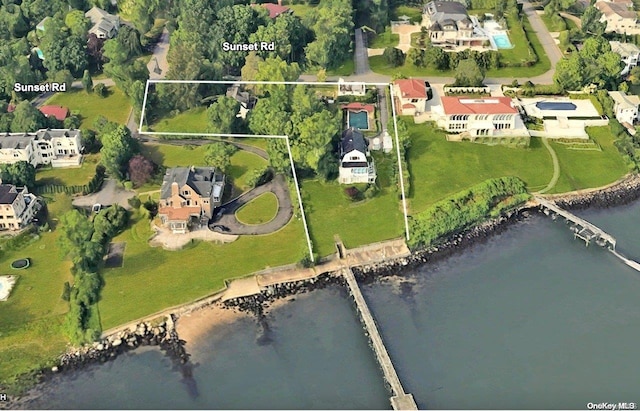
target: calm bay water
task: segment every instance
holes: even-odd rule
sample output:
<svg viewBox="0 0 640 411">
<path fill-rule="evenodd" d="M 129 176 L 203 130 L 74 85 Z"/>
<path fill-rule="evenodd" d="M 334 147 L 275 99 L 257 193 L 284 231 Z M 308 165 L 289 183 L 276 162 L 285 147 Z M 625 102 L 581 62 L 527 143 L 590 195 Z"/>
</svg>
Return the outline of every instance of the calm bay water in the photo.
<svg viewBox="0 0 640 411">
<path fill-rule="evenodd" d="M 611 254 L 595 246 L 587 248 L 559 221 L 537 216 L 438 265 L 429 265 L 363 288 L 406 391 L 413 393 L 420 408 L 583 408 L 588 402 L 640 402 L 640 274 L 623 265 Z M 70 375 L 59 376 L 42 387 L 44 394 L 34 406 L 44 408 L 276 408 L 280 409 L 339 408 L 359 409 L 389 408 L 387 390 L 347 294 L 339 288 L 328 288 L 302 296 L 270 313 L 271 342 L 261 345 L 256 342 L 256 324 L 249 319 L 216 329 L 190 350 L 194 363 L 193 378 L 185 379 L 157 349 L 147 349 L 124 355 L 112 362 Z M 618 239 L 618 249 L 640 261 L 640 202 L 630 206 L 600 211 L 584 211 L 579 214 L 608 231 Z"/>
</svg>

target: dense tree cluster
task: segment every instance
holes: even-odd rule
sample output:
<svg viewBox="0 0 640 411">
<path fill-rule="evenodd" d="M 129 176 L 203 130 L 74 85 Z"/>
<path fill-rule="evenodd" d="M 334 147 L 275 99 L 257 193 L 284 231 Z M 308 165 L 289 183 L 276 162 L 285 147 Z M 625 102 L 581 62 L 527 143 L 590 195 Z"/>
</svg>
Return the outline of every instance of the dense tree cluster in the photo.
<svg viewBox="0 0 640 411">
<path fill-rule="evenodd" d="M 578 90 L 587 85 L 591 84 L 595 84 L 601 87 L 610 86 L 615 86 L 619 80 L 619 73 L 622 71 L 620 55 L 611 51 L 611 47 L 608 41 L 601 37 L 590 37 L 584 41 L 582 49 L 578 52 L 574 52 L 568 57 L 561 60 L 557 63 L 556 70 L 554 77 L 554 82 L 565 90 Z"/>
<path fill-rule="evenodd" d="M 65 284 L 63 297 L 69 301 L 70 307 L 65 320 L 65 330 L 71 341 L 75 344 L 92 341 L 100 336 L 101 326 L 97 310 L 97 306 L 103 281 L 97 270 L 106 252 L 111 238 L 116 235 L 125 228 L 128 222 L 128 212 L 117 204 L 99 212 L 95 217 L 92 222 L 78 210 L 72 210 L 63 215 L 60 220 L 60 234 L 58 242 L 62 257 L 70 256 L 73 266 L 72 271 L 74 275 L 73 285 Z"/>
<path fill-rule="evenodd" d="M 35 185 L 36 179 L 36 171 L 34 166 L 28 162 L 24 161 L 20 161 L 12 164 L 4 164 L 0 165 L 0 178 L 3 184 L 12 184 L 20 187 L 25 186 L 31 190 Z"/>
</svg>

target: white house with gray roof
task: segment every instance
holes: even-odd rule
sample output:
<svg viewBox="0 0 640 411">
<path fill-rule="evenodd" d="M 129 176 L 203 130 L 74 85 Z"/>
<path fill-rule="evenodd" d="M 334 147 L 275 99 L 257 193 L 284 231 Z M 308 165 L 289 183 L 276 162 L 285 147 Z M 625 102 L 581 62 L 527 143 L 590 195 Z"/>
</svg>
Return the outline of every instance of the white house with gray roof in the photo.
<svg viewBox="0 0 640 411">
<path fill-rule="evenodd" d="M 376 179 L 376 173 L 374 161 L 370 154 L 367 141 L 358 129 L 350 128 L 343 132 L 340 147 L 339 183 L 343 184 L 364 183 L 374 183 Z"/>
<path fill-rule="evenodd" d="M 43 129 L 33 133 L 10 133 L 0 134 L 0 164 L 10 164 L 22 161 L 28 162 L 34 166 L 45 165 L 49 164 L 53 167 L 65 167 L 80 166 L 82 159 L 81 153 L 83 149 L 80 130 L 70 129 Z"/>
<path fill-rule="evenodd" d="M 489 37 L 479 27 L 476 19 L 475 23 L 469 16 L 465 5 L 456 1 L 443 1 L 437 0 L 426 3 L 423 9 L 423 14 L 422 25 L 428 29 L 430 41 L 433 45 L 452 50 L 456 50 L 460 48 L 483 47 L 490 44 Z"/>
<path fill-rule="evenodd" d="M 94 6 L 85 13 L 85 17 L 91 19 L 92 26 L 89 30 L 89 34 L 95 34 L 98 38 L 105 39 L 110 39 L 115 37 L 120 27 L 120 20 L 118 16 L 111 14 L 100 8 Z"/>
<path fill-rule="evenodd" d="M 213 216 L 214 209 L 221 204 L 226 176 L 214 167 L 192 167 L 177 167 L 167 170 L 161 189 L 160 201 L 158 214 L 163 225 L 171 229 L 174 234 L 186 233 L 195 222 L 205 226 Z"/>
<path fill-rule="evenodd" d="M 609 41 L 611 48 L 611 50 L 620 56 L 622 62 L 626 65 L 623 69 L 620 74 L 624 76 L 630 72 L 631 68 L 635 67 L 638 63 L 640 58 L 640 48 L 632 43 L 622 43 L 618 41 Z"/>
</svg>

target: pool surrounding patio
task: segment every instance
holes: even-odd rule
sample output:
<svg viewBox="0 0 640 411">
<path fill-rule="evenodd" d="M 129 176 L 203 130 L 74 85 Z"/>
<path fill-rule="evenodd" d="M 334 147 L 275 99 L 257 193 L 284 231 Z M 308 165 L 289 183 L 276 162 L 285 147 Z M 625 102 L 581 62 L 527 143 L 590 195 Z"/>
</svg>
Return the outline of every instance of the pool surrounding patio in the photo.
<svg viewBox="0 0 640 411">
<path fill-rule="evenodd" d="M 354 128 L 365 130 L 369 130 L 369 126 L 368 111 L 355 111 L 347 110 L 348 122 L 348 126 Z"/>
</svg>

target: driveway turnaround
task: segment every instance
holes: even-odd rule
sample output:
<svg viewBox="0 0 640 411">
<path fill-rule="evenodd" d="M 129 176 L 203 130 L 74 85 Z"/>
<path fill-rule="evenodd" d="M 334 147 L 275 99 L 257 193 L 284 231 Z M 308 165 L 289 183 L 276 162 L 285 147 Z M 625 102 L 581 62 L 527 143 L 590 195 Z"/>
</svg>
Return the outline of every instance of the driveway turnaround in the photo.
<svg viewBox="0 0 640 411">
<path fill-rule="evenodd" d="M 281 174 L 277 174 L 269 183 L 259 186 L 224 205 L 225 212 L 219 220 L 212 224 L 225 226 L 230 230 L 225 234 L 238 235 L 252 235 L 269 234 L 278 230 L 286 225 L 290 220 L 293 215 L 293 208 L 287 183 L 285 177 Z M 276 216 L 270 221 L 264 224 L 256 225 L 250 225 L 244 224 L 237 220 L 235 213 L 239 208 L 266 192 L 271 192 L 276 195 L 278 202 L 278 210 Z"/>
</svg>

